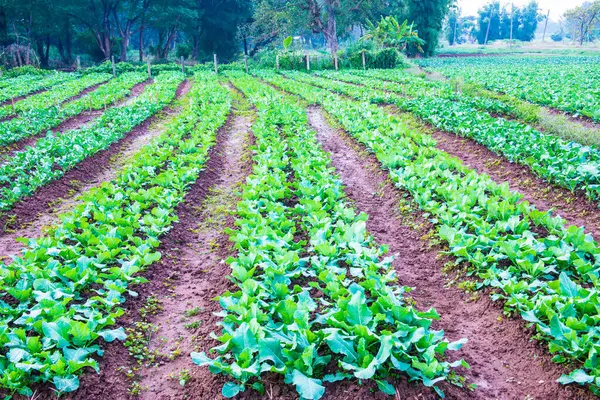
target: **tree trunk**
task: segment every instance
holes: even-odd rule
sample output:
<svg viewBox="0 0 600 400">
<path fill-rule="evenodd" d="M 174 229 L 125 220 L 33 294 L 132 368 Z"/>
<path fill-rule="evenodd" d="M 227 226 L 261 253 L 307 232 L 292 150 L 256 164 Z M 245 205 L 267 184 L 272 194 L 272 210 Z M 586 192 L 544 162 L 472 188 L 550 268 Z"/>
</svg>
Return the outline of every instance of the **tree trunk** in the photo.
<svg viewBox="0 0 600 400">
<path fill-rule="evenodd" d="M 144 50 L 143 43 L 144 43 L 143 39 L 144 29 L 144 22 L 142 19 L 142 23 L 140 27 L 139 38 L 139 61 L 142 62 L 143 62 Z"/>
<path fill-rule="evenodd" d="M 328 16 L 327 23 L 323 32 L 326 40 L 327 40 L 330 51 L 333 58 L 336 57 L 339 45 L 338 46 L 337 27 L 335 12 L 335 8 L 329 1 L 327 4 L 327 10 Z"/>
<path fill-rule="evenodd" d="M 199 36 L 196 32 L 196 34 L 192 35 L 193 41 L 193 45 L 192 58 L 193 60 L 197 60 L 199 56 Z"/>
</svg>

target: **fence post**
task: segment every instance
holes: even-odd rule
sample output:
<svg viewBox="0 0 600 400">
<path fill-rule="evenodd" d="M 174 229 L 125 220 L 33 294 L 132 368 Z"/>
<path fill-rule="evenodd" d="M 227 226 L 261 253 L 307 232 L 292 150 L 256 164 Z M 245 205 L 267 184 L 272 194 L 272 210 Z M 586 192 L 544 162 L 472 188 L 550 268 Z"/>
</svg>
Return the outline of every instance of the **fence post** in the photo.
<svg viewBox="0 0 600 400">
<path fill-rule="evenodd" d="M 152 76 L 151 72 L 151 68 L 150 57 L 147 57 L 147 66 L 148 78 L 151 78 Z"/>
<path fill-rule="evenodd" d="M 336 53 L 334 56 L 334 62 L 335 70 L 338 71 L 338 58 Z"/>
<path fill-rule="evenodd" d="M 80 70 L 81 67 L 80 56 L 77 56 L 76 59 L 76 70 Z"/>
<path fill-rule="evenodd" d="M 306 67 L 307 71 L 310 71 L 310 57 L 308 53 L 306 53 Z"/>
<path fill-rule="evenodd" d="M 181 56 L 181 63 L 182 73 L 185 74 L 184 58 L 185 57 Z"/>
<path fill-rule="evenodd" d="M 245 65 L 246 74 L 248 74 L 248 59 L 247 55 L 244 55 L 244 59 Z"/>
<path fill-rule="evenodd" d="M 279 60 L 279 54 L 277 54 L 276 57 L 276 69 L 278 70 L 280 69 Z"/>
<path fill-rule="evenodd" d="M 366 63 L 365 54 L 365 50 L 362 50 L 362 60 L 363 70 L 366 70 Z"/>
<path fill-rule="evenodd" d="M 217 55 L 218 54 L 214 53 L 214 66 L 215 74 L 218 74 L 218 68 L 217 59 Z"/>
<path fill-rule="evenodd" d="M 116 70 L 114 56 L 111 57 L 112 65 L 113 77 L 116 77 Z"/>
</svg>

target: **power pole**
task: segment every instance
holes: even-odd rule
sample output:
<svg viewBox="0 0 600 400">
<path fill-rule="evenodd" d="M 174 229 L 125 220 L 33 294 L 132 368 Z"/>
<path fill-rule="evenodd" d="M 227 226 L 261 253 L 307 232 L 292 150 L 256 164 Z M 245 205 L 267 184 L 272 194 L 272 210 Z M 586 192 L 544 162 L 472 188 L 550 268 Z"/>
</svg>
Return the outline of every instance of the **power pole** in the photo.
<svg viewBox="0 0 600 400">
<path fill-rule="evenodd" d="M 489 18 L 488 25 L 485 38 L 484 45 L 487 45 L 488 38 L 491 25 L 491 22 L 493 14 L 493 4 L 490 4 L 490 13 Z"/>
<path fill-rule="evenodd" d="M 454 30 L 453 39 L 453 45 L 456 45 L 456 37 L 457 23 L 459 16 L 458 11 L 455 16 Z"/>
<path fill-rule="evenodd" d="M 511 3 L 511 7 L 510 26 L 510 35 L 509 48 L 512 48 L 513 32 L 513 23 L 514 7 L 514 3 Z"/>
<path fill-rule="evenodd" d="M 545 22 L 543 34 L 542 42 L 544 42 L 545 38 L 546 31 L 549 17 L 550 11 L 549 9 L 548 11 Z"/>
</svg>

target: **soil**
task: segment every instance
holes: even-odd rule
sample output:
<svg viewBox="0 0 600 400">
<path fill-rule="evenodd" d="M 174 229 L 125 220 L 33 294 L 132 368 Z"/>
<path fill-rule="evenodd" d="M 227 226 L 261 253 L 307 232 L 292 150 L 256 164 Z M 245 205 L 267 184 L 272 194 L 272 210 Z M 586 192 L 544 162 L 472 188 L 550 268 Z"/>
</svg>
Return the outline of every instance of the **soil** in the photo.
<svg viewBox="0 0 600 400">
<path fill-rule="evenodd" d="M 209 162 L 176 211 L 180 221 L 163 237 L 159 250 L 163 257 L 143 274 L 150 281 L 138 288 L 139 297 L 125 303 L 127 310 L 119 325 L 130 326 L 139 320 L 138 311 L 149 296 L 157 296 L 161 301 L 162 311 L 148 319 L 158 330 L 149 342 L 149 350 L 164 355 L 159 357 L 161 361 L 153 367 L 144 366 L 136 372 L 136 381 L 140 381 L 141 391 L 139 397 L 147 399 L 211 399 L 222 398 L 220 392 L 225 379 L 193 364 L 189 355 L 190 351 L 207 351 L 218 343 L 208 335 L 219 330 L 216 324 L 221 319 L 212 313 L 222 310 L 215 297 L 228 290 L 234 290 L 234 285 L 226 278 L 230 271 L 224 260 L 235 253 L 224 228 L 233 228 L 234 219 L 230 212 L 234 209 L 240 194 L 238 190 L 251 169 L 250 159 L 246 150 L 250 140 L 250 120 L 248 116 L 231 116 L 226 126 L 219 131 L 216 144 L 210 152 Z M 81 387 L 70 399 L 118 399 L 133 398 L 128 390 L 132 382 L 118 368 L 123 366 L 136 367 L 135 363 L 121 343 L 112 343 L 105 346 L 105 355 L 101 360 L 101 371 L 99 375 L 84 374 Z M 190 378 L 182 388 L 178 381 L 179 372 L 188 369 Z M 187 329 L 184 325 L 200 320 L 199 328 Z M 197 308 L 196 315 L 186 317 L 186 311 Z M 168 355 L 179 354 L 170 361 Z"/>
<path fill-rule="evenodd" d="M 430 132 L 437 142 L 437 148 L 460 159 L 465 165 L 481 174 L 486 174 L 499 183 L 507 182 L 512 190 L 523 194 L 523 199 L 534 205 L 538 209 L 544 211 L 553 210 L 553 215 L 558 215 L 565 219 L 568 225 L 584 226 L 587 232 L 596 238 L 600 238 L 600 210 L 597 204 L 587 198 L 583 192 L 577 192 L 573 193 L 562 187 L 551 184 L 534 174 L 528 167 L 508 161 L 507 159 L 494 153 L 484 146 L 470 139 L 461 137 L 450 133 L 436 130 Z M 390 106 L 394 113 L 401 113 L 397 108 Z"/>
<path fill-rule="evenodd" d="M 61 178 L 41 188 L 31 196 L 24 199 L 0 217 L 0 257 L 8 261 L 10 257 L 19 253 L 23 245 L 14 239 L 21 237 L 37 237 L 43 234 L 47 227 L 60 221 L 59 216 L 75 207 L 79 202 L 79 196 L 91 188 L 114 178 L 118 172 L 136 152 L 153 138 L 162 132 L 162 124 L 168 119 L 168 115 L 174 114 L 179 111 L 172 107 L 168 107 L 160 113 L 150 118 L 143 123 L 136 127 L 123 138 L 106 149 L 86 159 L 70 170 Z M 191 84 L 186 80 L 179 87 L 177 91 L 177 98 L 181 98 L 189 91 Z"/>
<path fill-rule="evenodd" d="M 49 129 L 54 132 L 63 132 L 74 129 L 83 127 L 88 124 L 103 113 L 105 110 L 96 110 L 92 111 L 84 111 L 76 116 L 75 116 L 64 121 L 54 128 Z M 8 159 L 18 152 L 23 150 L 27 147 L 34 146 L 39 139 L 45 136 L 47 131 L 41 133 L 24 139 L 0 149 L 0 163 Z M 117 107 L 122 105 L 126 102 L 139 96 L 144 90 L 146 86 L 153 81 L 150 79 L 133 86 L 129 94 L 126 98 L 121 100 L 113 106 Z M 74 100 L 90 92 L 89 87 L 87 93 L 81 93 L 70 100 Z"/>
<path fill-rule="evenodd" d="M 469 341 L 459 352 L 447 354 L 453 359 L 463 358 L 473 367 L 468 371 L 460 371 L 466 375 L 468 383 L 474 383 L 478 386 L 475 392 L 445 384 L 444 388 L 449 399 L 489 399 L 493 398 L 512 399 L 534 398 L 539 399 L 569 399 L 591 397 L 578 387 L 564 387 L 554 381 L 565 371 L 558 365 L 552 363 L 545 347 L 532 341 L 520 320 L 503 318 L 501 307 L 493 302 L 485 295 L 475 300 L 473 296 L 447 284 L 447 279 L 442 272 L 444 261 L 439 255 L 439 249 L 431 248 L 423 238 L 423 232 L 415 229 L 399 218 L 398 205 L 406 202 L 404 193 L 396 189 L 382 169 L 376 159 L 344 134 L 331 128 L 318 108 L 311 107 L 308 112 L 310 124 L 316 129 L 325 150 L 331 153 L 333 164 L 345 185 L 347 194 L 359 210 L 369 214 L 367 227 L 379 243 L 390 245 L 390 253 L 395 255 L 394 266 L 397 272 L 400 284 L 416 288 L 411 294 L 420 309 L 436 308 L 442 319 L 433 326 L 445 331 L 449 341 L 467 337 Z M 400 382 L 396 385 L 399 392 L 399 398 L 436 398 L 432 392 L 425 388 Z M 369 393 L 354 391 L 352 396 L 356 398 L 376 398 Z M 328 391 L 328 398 L 337 399 L 345 396 L 337 390 Z M 422 217 L 413 215 L 418 225 L 429 225 Z"/>
</svg>

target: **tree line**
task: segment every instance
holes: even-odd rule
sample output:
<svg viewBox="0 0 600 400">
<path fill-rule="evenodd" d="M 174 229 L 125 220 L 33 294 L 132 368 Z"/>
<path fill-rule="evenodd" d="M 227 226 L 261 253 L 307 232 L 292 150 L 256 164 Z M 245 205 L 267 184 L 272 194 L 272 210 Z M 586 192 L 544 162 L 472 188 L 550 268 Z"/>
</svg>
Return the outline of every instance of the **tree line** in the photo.
<svg viewBox="0 0 600 400">
<path fill-rule="evenodd" d="M 333 56 L 339 51 L 340 42 L 356 38 L 356 32 L 363 32 L 368 21 L 391 15 L 401 21 L 408 20 L 425 43 L 422 47 L 424 55 L 432 55 L 452 0 L 129 0 L 4 0 L 0 5 L 0 56 L 4 62 L 14 65 L 37 63 L 44 67 L 49 66 L 51 59 L 62 65 L 71 65 L 77 55 L 82 55 L 95 62 L 106 60 L 113 56 L 122 61 L 143 61 L 147 56 L 159 61 L 173 55 L 204 61 L 217 52 L 223 61 L 232 60 L 244 53 L 252 55 L 265 48 L 276 46 L 287 36 L 301 37 L 311 47 L 326 46 Z"/>
</svg>

